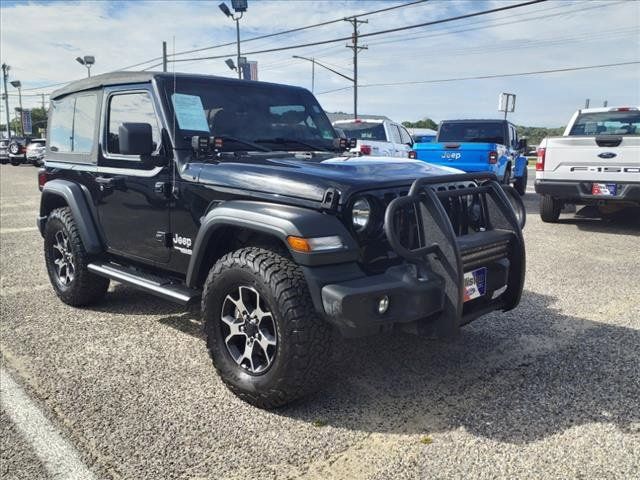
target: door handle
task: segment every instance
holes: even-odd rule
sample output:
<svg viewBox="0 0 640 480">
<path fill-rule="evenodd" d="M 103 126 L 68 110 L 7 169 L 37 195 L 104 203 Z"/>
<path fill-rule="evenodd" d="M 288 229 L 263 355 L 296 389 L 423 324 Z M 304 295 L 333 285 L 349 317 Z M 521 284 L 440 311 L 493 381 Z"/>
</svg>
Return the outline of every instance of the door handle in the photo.
<svg viewBox="0 0 640 480">
<path fill-rule="evenodd" d="M 96 177 L 95 179 L 96 183 L 97 183 L 102 186 L 112 186 L 114 183 L 114 178 L 112 177 Z"/>
<path fill-rule="evenodd" d="M 115 189 L 113 188 L 125 189 L 124 177 L 119 176 L 109 177 L 105 177 L 99 176 L 95 177 L 95 181 L 99 186 L 100 190 L 103 191 L 107 189 Z"/>
</svg>

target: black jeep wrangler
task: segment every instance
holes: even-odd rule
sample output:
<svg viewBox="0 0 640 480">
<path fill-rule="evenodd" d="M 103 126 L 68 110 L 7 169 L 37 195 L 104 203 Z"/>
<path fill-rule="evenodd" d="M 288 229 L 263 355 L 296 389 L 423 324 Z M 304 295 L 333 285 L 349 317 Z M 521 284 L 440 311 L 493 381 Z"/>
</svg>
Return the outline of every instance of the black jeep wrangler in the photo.
<svg viewBox="0 0 640 480">
<path fill-rule="evenodd" d="M 386 332 L 395 327 L 421 335 L 454 336 L 462 325 L 490 311 L 512 309 L 519 303 L 525 274 L 525 254 L 521 226 L 525 214 L 518 195 L 499 185 L 491 174 L 467 174 L 407 159 L 348 155 L 349 141 L 338 136 L 316 99 L 304 88 L 199 75 L 124 72 L 98 76 L 76 82 L 51 94 L 46 162 L 38 177 L 42 195 L 38 225 L 43 237 L 47 269 L 56 294 L 68 305 L 84 306 L 102 299 L 111 279 L 184 305 L 200 301 L 210 355 L 223 381 L 241 398 L 262 408 L 278 407 L 317 387 L 329 362 L 333 335 L 354 336 Z"/>
</svg>

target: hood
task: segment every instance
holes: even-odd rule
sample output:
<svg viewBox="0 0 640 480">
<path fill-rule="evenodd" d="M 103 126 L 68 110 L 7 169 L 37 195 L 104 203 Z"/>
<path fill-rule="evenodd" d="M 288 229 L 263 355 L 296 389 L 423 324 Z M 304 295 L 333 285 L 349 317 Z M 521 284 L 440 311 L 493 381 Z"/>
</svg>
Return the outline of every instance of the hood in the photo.
<svg viewBox="0 0 640 480">
<path fill-rule="evenodd" d="M 464 172 L 448 167 L 438 166 L 415 160 L 389 157 L 313 156 L 302 154 L 279 157 L 267 154 L 252 154 L 217 163 L 201 163 L 197 181 L 207 185 L 243 189 L 273 195 L 279 195 L 321 202 L 327 189 L 334 188 L 340 192 L 341 203 L 356 192 L 411 184 L 416 178 Z"/>
</svg>

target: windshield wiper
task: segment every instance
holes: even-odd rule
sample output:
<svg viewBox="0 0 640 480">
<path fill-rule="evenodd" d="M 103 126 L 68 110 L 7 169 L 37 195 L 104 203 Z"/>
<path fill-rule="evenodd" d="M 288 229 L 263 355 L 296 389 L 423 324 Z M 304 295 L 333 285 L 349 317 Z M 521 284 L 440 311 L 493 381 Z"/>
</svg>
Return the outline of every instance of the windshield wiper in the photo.
<svg viewBox="0 0 640 480">
<path fill-rule="evenodd" d="M 246 146 L 251 147 L 256 150 L 264 152 L 271 152 L 272 150 L 268 148 L 248 140 L 244 140 L 233 136 L 223 135 L 215 135 L 215 138 L 219 138 L 225 141 L 235 142 Z"/>
<path fill-rule="evenodd" d="M 268 143 L 280 145 L 285 144 L 295 144 L 303 146 L 312 150 L 313 151 L 331 151 L 328 148 L 308 143 L 295 139 L 290 138 L 276 137 L 278 138 L 266 139 L 259 139 L 255 140 L 255 143 Z"/>
</svg>

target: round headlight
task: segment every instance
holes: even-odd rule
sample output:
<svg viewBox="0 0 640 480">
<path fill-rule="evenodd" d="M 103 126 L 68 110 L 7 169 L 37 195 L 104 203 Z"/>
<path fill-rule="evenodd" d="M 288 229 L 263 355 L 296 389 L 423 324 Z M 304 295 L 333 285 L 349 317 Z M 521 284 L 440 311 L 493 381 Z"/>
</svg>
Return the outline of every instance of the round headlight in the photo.
<svg viewBox="0 0 640 480">
<path fill-rule="evenodd" d="M 356 231 L 360 232 L 364 230 L 368 225 L 371 217 L 371 206 L 369 202 L 366 198 L 360 198 L 354 202 L 351 215 L 352 219 L 353 225 Z"/>
</svg>

